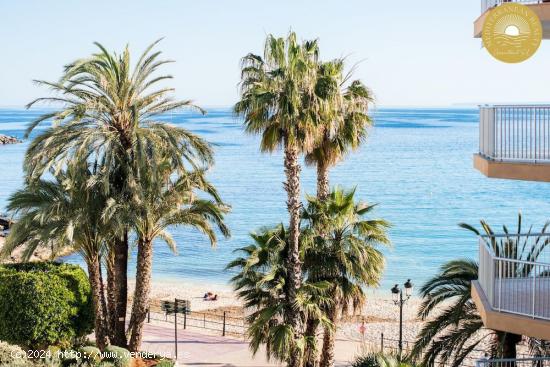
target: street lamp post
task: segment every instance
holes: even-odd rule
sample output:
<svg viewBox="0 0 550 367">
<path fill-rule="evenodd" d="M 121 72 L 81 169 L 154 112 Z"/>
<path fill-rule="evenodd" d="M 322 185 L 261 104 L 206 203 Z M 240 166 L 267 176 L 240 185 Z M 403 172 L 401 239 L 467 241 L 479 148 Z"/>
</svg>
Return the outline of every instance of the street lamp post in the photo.
<svg viewBox="0 0 550 367">
<path fill-rule="evenodd" d="M 392 296 L 394 304 L 399 307 L 399 340 L 398 342 L 399 356 L 401 356 L 403 348 L 403 307 L 406 302 L 412 295 L 413 285 L 409 278 L 404 284 L 405 292 L 405 298 L 403 295 L 403 291 L 397 283 L 391 288 Z"/>
</svg>

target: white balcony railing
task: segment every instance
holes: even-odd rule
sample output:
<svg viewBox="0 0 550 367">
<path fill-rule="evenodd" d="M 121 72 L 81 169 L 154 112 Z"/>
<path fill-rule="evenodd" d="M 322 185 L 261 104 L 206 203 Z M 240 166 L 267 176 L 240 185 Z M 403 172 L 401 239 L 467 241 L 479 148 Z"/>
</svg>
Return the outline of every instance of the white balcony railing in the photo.
<svg viewBox="0 0 550 367">
<path fill-rule="evenodd" d="M 483 13 L 489 9 L 495 7 L 504 3 L 512 2 L 524 4 L 524 5 L 535 4 L 546 2 L 548 2 L 549 1 L 539 0 L 482 0 L 481 3 L 481 13 Z"/>
<path fill-rule="evenodd" d="M 532 358 L 504 359 L 482 359 L 476 362 L 476 367 L 550 367 L 550 357 L 534 357 Z"/>
<path fill-rule="evenodd" d="M 479 240 L 479 271 L 478 280 L 489 303 L 494 311 L 511 313 L 539 319 L 550 320 L 550 234 L 544 233 L 542 234 L 498 235 L 486 236 L 481 236 Z"/>
<path fill-rule="evenodd" d="M 487 158 L 499 161 L 508 161 L 538 163 L 550 163 L 550 105 L 511 106 L 504 105 L 500 106 L 480 106 L 479 141 L 479 153 Z"/>
</svg>

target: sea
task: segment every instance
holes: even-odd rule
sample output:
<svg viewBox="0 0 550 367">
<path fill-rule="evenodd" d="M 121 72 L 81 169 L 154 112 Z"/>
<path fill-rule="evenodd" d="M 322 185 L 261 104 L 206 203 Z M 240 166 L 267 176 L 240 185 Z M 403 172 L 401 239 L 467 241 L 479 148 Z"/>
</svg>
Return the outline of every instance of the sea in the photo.
<svg viewBox="0 0 550 367">
<path fill-rule="evenodd" d="M 539 230 L 549 218 L 549 184 L 486 178 L 473 168 L 472 157 L 478 146 L 478 110 L 471 108 L 379 108 L 372 112 L 375 124 L 365 145 L 332 169 L 330 176 L 331 184 L 356 189 L 357 197 L 366 202 L 378 204 L 371 217 L 387 219 L 392 225 L 389 232 L 393 247 L 383 250 L 387 260 L 385 272 L 377 293 L 389 292 L 390 287 L 410 279 L 417 287 L 435 275 L 443 263 L 458 258 L 477 259 L 478 243 L 475 235 L 457 226 L 462 222 L 479 226 L 480 219 L 486 219 L 498 232 L 504 224 L 512 230 L 516 230 L 518 213 L 522 212 L 524 224 Z M 215 164 L 208 175 L 232 210 L 226 219 L 232 233 L 231 239 L 220 238 L 215 248 L 197 231 L 182 226 L 170 230 L 179 247 L 176 255 L 162 242 L 155 244 L 153 274 L 155 282 L 165 280 L 219 284 L 227 284 L 233 274 L 225 269 L 226 265 L 238 255 L 238 249 L 251 243 L 249 234 L 263 227 L 287 222 L 282 151 L 266 154 L 259 151 L 260 139 L 244 132 L 241 120 L 233 115 L 230 108 L 210 108 L 205 116 L 191 111 L 163 116 L 161 120 L 188 129 L 215 145 Z M 20 144 L 0 146 L 0 212 L 4 211 L 9 196 L 23 184 L 22 164 L 29 139 Z M 22 138 L 27 124 L 46 110 L 0 109 L 0 133 Z M 301 179 L 303 195 L 315 193 L 315 169 L 303 165 Z M 65 261 L 83 264 L 78 255 L 70 255 Z M 135 269 L 135 249 L 131 257 L 131 269 Z M 30 139 L 49 125 L 45 124 L 31 135 Z"/>
</svg>

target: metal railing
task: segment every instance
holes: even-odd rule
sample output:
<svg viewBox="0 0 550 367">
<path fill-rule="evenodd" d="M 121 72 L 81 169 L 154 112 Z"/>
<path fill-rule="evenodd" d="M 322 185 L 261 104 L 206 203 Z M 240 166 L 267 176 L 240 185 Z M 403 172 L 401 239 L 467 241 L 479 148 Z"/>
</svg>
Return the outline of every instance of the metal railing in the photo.
<svg viewBox="0 0 550 367">
<path fill-rule="evenodd" d="M 550 367 L 550 357 L 534 357 L 532 358 L 504 359 L 481 359 L 476 362 L 476 367 Z"/>
<path fill-rule="evenodd" d="M 483 13 L 488 10 L 492 8 L 500 5 L 504 3 L 512 2 L 524 4 L 524 5 L 535 4 L 546 2 L 548 2 L 549 1 L 539 0 L 482 0 L 481 3 L 481 13 Z"/>
<path fill-rule="evenodd" d="M 479 154 L 487 158 L 499 161 L 529 162 L 536 163 L 550 163 L 550 105 L 514 106 L 501 105 L 503 106 L 480 106 L 479 139 Z"/>
<path fill-rule="evenodd" d="M 544 233 L 540 234 L 518 234 L 481 236 L 479 240 L 479 271 L 478 280 L 492 309 L 499 312 L 506 312 L 539 319 L 550 320 L 550 234 Z"/>
<path fill-rule="evenodd" d="M 152 321 L 163 322 L 174 324 L 177 319 L 177 324 L 183 327 L 184 330 L 188 328 L 198 328 L 221 334 L 223 336 L 229 335 L 240 336 L 245 336 L 246 332 L 246 324 L 243 317 L 230 316 L 227 312 L 212 313 L 214 312 L 203 312 L 189 311 L 175 317 L 173 313 L 167 313 L 153 306 L 148 312 L 146 321 L 149 323 Z"/>
</svg>

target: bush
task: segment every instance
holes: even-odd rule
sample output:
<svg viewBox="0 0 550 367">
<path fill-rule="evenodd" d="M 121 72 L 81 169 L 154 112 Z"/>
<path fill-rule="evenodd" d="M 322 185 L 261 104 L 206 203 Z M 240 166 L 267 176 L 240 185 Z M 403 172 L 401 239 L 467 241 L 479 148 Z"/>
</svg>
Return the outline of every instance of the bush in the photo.
<svg viewBox="0 0 550 367">
<path fill-rule="evenodd" d="M 79 352 L 82 353 L 82 360 L 93 366 L 98 365 L 101 361 L 101 352 L 97 347 L 88 346 L 80 348 Z"/>
<path fill-rule="evenodd" d="M 114 363 L 115 367 L 129 367 L 131 364 L 131 356 L 129 351 L 123 348 L 115 346 L 107 346 L 104 351 L 105 361 L 112 362 Z"/>
<path fill-rule="evenodd" d="M 351 367 L 413 367 L 414 365 L 405 361 L 400 359 L 397 355 L 389 354 L 385 355 L 381 353 L 365 352 L 354 360 Z"/>
<path fill-rule="evenodd" d="M 352 367 L 380 367 L 380 365 L 378 361 L 378 356 L 374 354 L 370 353 L 370 354 L 363 355 L 356 358 L 353 362 L 351 366 Z"/>
<path fill-rule="evenodd" d="M 27 360 L 25 351 L 19 347 L 0 341 L 0 366 L 26 367 L 31 365 L 30 361 Z"/>
<path fill-rule="evenodd" d="M 91 300 L 91 291 L 88 279 L 85 272 L 79 267 L 75 265 L 50 263 L 25 263 L 4 265 L 0 266 L 0 339 L 30 349 L 45 349 L 51 345 L 57 345 L 63 347 L 70 347 L 78 338 L 82 338 L 93 330 L 93 312 Z"/>
<path fill-rule="evenodd" d="M 171 360 L 170 360 L 165 359 L 160 361 L 154 366 L 157 367 L 174 367 L 175 365 L 175 361 Z"/>
</svg>

